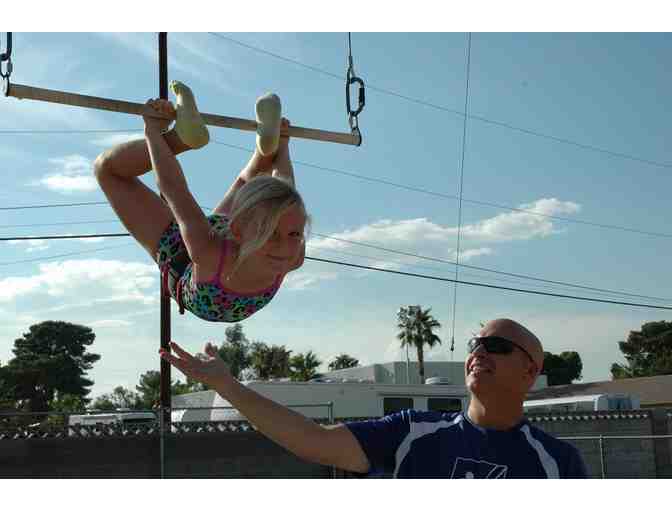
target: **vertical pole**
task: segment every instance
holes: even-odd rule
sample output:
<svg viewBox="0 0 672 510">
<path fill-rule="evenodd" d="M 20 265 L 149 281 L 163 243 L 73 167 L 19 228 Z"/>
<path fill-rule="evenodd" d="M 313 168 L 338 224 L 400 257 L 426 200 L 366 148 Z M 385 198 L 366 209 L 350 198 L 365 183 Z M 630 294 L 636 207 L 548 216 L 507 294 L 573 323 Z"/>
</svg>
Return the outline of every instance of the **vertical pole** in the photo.
<svg viewBox="0 0 672 510">
<path fill-rule="evenodd" d="M 334 413 L 333 408 L 334 404 L 332 400 L 331 402 L 328 403 L 328 412 L 329 424 L 332 425 L 334 424 Z M 336 467 L 332 465 L 332 478 L 336 478 L 337 476 Z"/>
<path fill-rule="evenodd" d="M 606 478 L 605 462 L 604 449 L 603 441 L 603 437 L 604 436 L 600 435 L 599 440 L 600 459 L 601 465 L 601 476 L 603 479 Z"/>
<path fill-rule="evenodd" d="M 170 364 L 161 358 L 160 367 L 160 400 L 159 413 L 161 414 L 160 421 L 160 450 L 161 478 L 165 477 L 164 468 L 164 443 L 165 425 L 168 424 L 168 430 L 171 430 L 171 412 L 170 391 L 171 373 Z M 160 317 L 161 339 L 161 347 L 169 351 L 169 344 L 171 336 L 170 299 L 168 289 L 163 289 L 163 279 L 161 279 L 161 288 L 160 305 L 161 313 Z M 159 96 L 163 99 L 168 99 L 167 43 L 167 32 L 159 32 L 158 37 L 159 59 L 159 77 L 160 85 Z"/>
</svg>

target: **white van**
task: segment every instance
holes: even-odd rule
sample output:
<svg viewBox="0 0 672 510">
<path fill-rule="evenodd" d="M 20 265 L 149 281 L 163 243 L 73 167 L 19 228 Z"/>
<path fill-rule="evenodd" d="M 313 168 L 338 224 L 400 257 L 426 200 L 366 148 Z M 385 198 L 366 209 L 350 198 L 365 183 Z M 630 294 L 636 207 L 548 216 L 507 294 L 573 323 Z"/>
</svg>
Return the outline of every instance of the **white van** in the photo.
<svg viewBox="0 0 672 510">
<path fill-rule="evenodd" d="M 632 410 L 640 408 L 640 401 L 638 397 L 626 394 L 597 394 L 593 395 L 586 395 L 547 399 L 531 400 L 525 401 L 523 405 L 525 413 L 531 414 L 564 412 L 587 411 L 591 412 L 596 411 L 605 411 Z"/>
<path fill-rule="evenodd" d="M 81 435 L 101 435 L 100 426 L 116 426 L 123 430 L 136 425 L 145 425 L 157 423 L 157 416 L 152 411 L 137 411 L 121 412 L 98 413 L 71 415 L 68 418 L 68 424 L 69 436 L 78 435 L 74 429 L 78 429 Z"/>
<path fill-rule="evenodd" d="M 415 385 L 383 384 L 357 380 L 330 382 L 322 380 L 309 382 L 287 382 L 247 381 L 243 383 L 249 388 L 274 401 L 288 407 L 311 418 L 328 419 L 379 417 L 404 409 L 447 411 L 457 411 L 466 409 L 469 397 L 465 386 L 438 384 Z M 246 420 L 236 409 L 210 409 L 220 407 L 231 407 L 231 403 L 220 397 L 214 390 L 172 396 L 172 422 L 225 421 Z M 330 414 L 328 402 L 333 402 L 333 417 Z"/>
</svg>

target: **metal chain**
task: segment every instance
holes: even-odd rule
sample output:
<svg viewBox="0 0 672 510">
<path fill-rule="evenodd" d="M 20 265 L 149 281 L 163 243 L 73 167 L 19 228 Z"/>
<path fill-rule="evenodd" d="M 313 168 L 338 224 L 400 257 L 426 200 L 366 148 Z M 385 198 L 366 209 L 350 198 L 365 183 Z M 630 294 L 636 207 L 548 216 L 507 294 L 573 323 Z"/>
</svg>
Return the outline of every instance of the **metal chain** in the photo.
<svg viewBox="0 0 672 510">
<path fill-rule="evenodd" d="M 358 124 L 358 117 L 365 105 L 365 86 L 364 81 L 355 74 L 351 49 L 351 33 L 348 31 L 348 67 L 346 75 L 346 111 L 348 115 L 348 120 L 352 133 L 356 135 L 359 141 L 358 145 L 360 145 L 362 139 Z M 356 110 L 353 110 L 351 106 L 350 91 L 350 85 L 355 84 L 359 85 L 358 106 Z"/>
<path fill-rule="evenodd" d="M 12 47 L 12 33 L 8 31 L 6 39 L 6 51 L 0 54 L 0 76 L 6 80 L 8 80 L 12 72 L 13 67 L 11 59 Z M 6 67 L 6 71 L 3 71 L 3 62 L 7 62 Z"/>
</svg>

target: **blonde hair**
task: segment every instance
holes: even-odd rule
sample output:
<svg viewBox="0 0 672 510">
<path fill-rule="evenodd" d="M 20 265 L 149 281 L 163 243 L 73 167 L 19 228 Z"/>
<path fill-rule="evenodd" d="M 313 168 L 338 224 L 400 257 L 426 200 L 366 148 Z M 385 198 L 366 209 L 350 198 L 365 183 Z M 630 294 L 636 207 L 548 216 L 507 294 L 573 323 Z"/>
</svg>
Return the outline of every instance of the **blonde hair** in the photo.
<svg viewBox="0 0 672 510">
<path fill-rule="evenodd" d="M 265 175 L 261 175 L 250 180 L 238 190 L 234 198 L 230 214 L 230 225 L 236 220 L 242 225 L 248 225 L 251 221 L 256 223 L 256 235 L 251 239 L 245 241 L 240 245 L 235 263 L 231 273 L 232 275 L 249 255 L 261 248 L 271 237 L 277 227 L 280 218 L 292 205 L 298 205 L 306 218 L 306 226 L 310 221 L 302 197 L 289 181 L 281 178 Z M 230 228 L 227 237 L 232 238 Z"/>
</svg>

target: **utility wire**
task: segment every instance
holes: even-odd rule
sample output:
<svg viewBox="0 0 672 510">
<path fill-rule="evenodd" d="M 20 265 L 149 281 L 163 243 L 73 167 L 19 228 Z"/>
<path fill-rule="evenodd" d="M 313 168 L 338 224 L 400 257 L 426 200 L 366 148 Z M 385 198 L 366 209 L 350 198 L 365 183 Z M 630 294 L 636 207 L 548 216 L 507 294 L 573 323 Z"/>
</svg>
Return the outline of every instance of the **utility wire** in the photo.
<svg viewBox="0 0 672 510">
<path fill-rule="evenodd" d="M 127 237 L 131 235 L 127 233 L 121 233 L 117 234 L 97 234 L 75 235 L 42 236 L 20 237 L 0 237 L 0 241 L 28 241 L 58 239 L 71 239 L 115 237 Z M 450 262 L 439 259 L 433 259 L 429 257 L 382 248 L 353 241 L 347 241 L 332 237 L 330 238 L 339 240 L 348 243 L 365 246 L 391 252 L 410 256 L 428 260 L 432 260 L 447 263 L 454 264 L 454 262 Z M 629 294 L 617 291 L 587 287 L 588 290 L 606 292 L 614 294 L 621 294 L 641 297 L 645 299 L 669 302 L 669 300 L 659 298 Z M 468 266 L 463 264 L 464 267 L 469 267 L 488 272 L 512 275 L 514 274 L 480 268 L 476 266 Z M 545 280 L 524 276 L 518 276 L 523 279 L 527 278 L 553 284 L 552 280 Z M 560 282 L 556 284 L 582 288 L 586 287 Z M 443 277 L 442 281 L 448 281 L 455 282 L 458 281 L 454 279 L 448 280 Z M 319 234 L 313 234 L 322 237 L 330 237 Z M 630 303 L 614 302 L 616 304 L 628 304 Z M 608 302 L 608 301 L 596 299 L 599 302 Z M 522 293 L 525 289 L 517 289 Z M 561 297 L 565 297 L 565 295 L 557 294 Z M 535 293 L 536 291 L 529 291 Z"/>
<path fill-rule="evenodd" d="M 469 85 L 470 73 L 471 37 L 471 32 L 468 33 L 466 78 L 463 126 L 460 171 L 458 213 L 458 226 L 456 246 L 455 281 L 457 281 L 458 277 L 460 250 L 461 232 L 462 212 L 463 192 L 464 164 L 466 148 L 466 134 L 468 114 Z M 452 330 L 450 351 L 452 360 L 454 352 L 455 338 L 456 315 L 457 297 L 457 282 L 454 286 L 453 299 Z"/>
<path fill-rule="evenodd" d="M 0 209 L 5 211 L 10 210 L 17 210 L 40 209 L 49 208 L 72 207 L 80 206 L 101 205 L 110 205 L 105 201 L 101 201 L 99 202 L 88 202 L 70 203 L 56 204 L 38 205 L 16 206 L 4 207 L 0 207 Z"/>
<path fill-rule="evenodd" d="M 565 138 L 559 137 L 520 127 L 507 123 L 475 115 L 468 115 L 468 118 L 526 134 L 585 149 L 650 165 L 665 168 L 672 168 L 672 163 L 665 163 L 646 159 L 624 153 L 617 152 Z M 214 32 L 209 32 L 211 35 L 246 48 L 256 52 L 265 54 L 286 62 L 291 63 L 342 81 L 342 76 L 336 74 L 317 67 L 305 64 L 297 60 L 291 59 L 280 55 Z M 411 102 L 460 116 L 465 116 L 465 112 L 445 107 L 426 101 L 374 86 L 367 82 L 367 89 L 376 91 L 380 93 L 396 97 Z"/>
<path fill-rule="evenodd" d="M 646 235 L 654 237 L 672 238 L 672 234 L 648 231 L 621 226 L 594 222 L 546 214 L 489 202 L 463 198 L 463 202 L 517 212 L 551 219 L 601 228 L 624 231 Z M 442 193 L 416 187 L 401 184 L 377 178 L 368 177 L 354 173 L 322 166 L 293 159 L 293 163 L 337 174 L 344 175 L 365 181 L 382 184 L 406 190 L 420 193 L 441 198 L 445 198 L 455 200 L 459 200 L 459 196 Z M 222 145 L 249 153 L 254 152 L 247 148 L 211 139 L 212 143 Z"/>
<path fill-rule="evenodd" d="M 464 281 L 465 280 L 457 281 L 453 279 L 400 271 L 378 268 L 356 264 L 348 263 L 326 259 L 311 257 L 306 257 L 306 259 L 316 261 L 350 267 L 388 273 L 452 283 L 457 283 L 461 284 L 509 291 L 523 293 L 540 295 L 586 301 L 638 307 L 667 310 L 672 310 L 672 307 L 608 300 L 584 297 L 530 290 L 499 286 L 481 283 Z"/>
<path fill-rule="evenodd" d="M 126 243 L 122 244 L 103 247 L 95 249 L 83 250 L 72 252 L 62 254 L 58 255 L 41 257 L 8 262 L 0 262 L 0 266 L 4 266 L 15 265 L 26 263 L 43 261 L 56 259 L 65 257 L 74 256 L 107 250 L 130 246 L 135 246 L 137 243 Z"/>
<path fill-rule="evenodd" d="M 519 208 L 484 201 L 462 198 L 462 202 L 500 209 L 572 223 L 645 235 L 653 237 L 672 238 L 672 234 L 648 231 L 616 225 L 606 224 L 571 218 L 546 214 Z M 459 200 L 459 196 L 442 193 L 397 183 L 377 178 L 367 177 L 354 173 L 322 166 L 298 160 L 293 160 L 293 164 L 298 164 L 328 172 L 347 176 L 365 181 L 382 184 L 406 190 L 446 199 Z M 52 208 L 97 205 L 106 205 L 105 201 L 98 202 L 69 203 L 59 204 L 0 207 L 0 211 L 5 210 L 26 210 L 44 208 Z M 245 152 L 252 153 L 253 151 L 240 146 L 219 141 L 213 139 L 211 142 Z"/>
<path fill-rule="evenodd" d="M 571 287 L 579 289 L 611 294 L 617 294 L 631 297 L 635 297 L 666 302 L 672 301 L 671 299 L 628 293 L 624 292 L 581 285 L 546 279 L 515 273 L 500 271 L 462 263 L 461 262 L 460 267 L 496 274 L 546 283 Z M 425 256 L 410 252 L 401 251 L 361 242 L 348 240 L 316 233 L 312 233 L 313 236 L 334 240 L 349 244 L 365 247 L 396 254 L 444 264 L 456 265 L 456 263 L 445 259 Z"/>
</svg>

